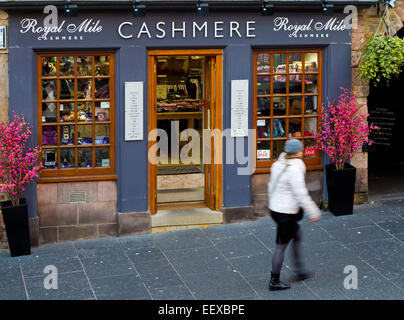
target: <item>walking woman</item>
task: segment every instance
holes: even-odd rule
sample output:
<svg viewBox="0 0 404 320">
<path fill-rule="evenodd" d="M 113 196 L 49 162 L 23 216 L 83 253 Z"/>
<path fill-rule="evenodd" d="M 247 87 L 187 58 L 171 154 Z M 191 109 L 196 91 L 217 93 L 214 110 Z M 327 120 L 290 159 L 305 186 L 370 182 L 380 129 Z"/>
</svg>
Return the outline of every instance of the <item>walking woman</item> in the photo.
<svg viewBox="0 0 404 320">
<path fill-rule="evenodd" d="M 284 152 L 279 157 L 277 161 L 272 165 L 270 179 L 268 184 L 269 202 L 269 209 L 272 217 L 277 225 L 276 245 L 273 257 L 271 277 L 269 284 L 269 291 L 278 290 L 289 289 L 291 286 L 280 281 L 280 274 L 284 258 L 285 251 L 290 241 L 293 240 L 293 262 L 296 268 L 297 280 L 303 280 L 309 278 L 310 274 L 304 270 L 301 252 L 302 232 L 298 223 L 303 217 L 303 211 L 309 218 L 311 223 L 319 220 L 321 216 L 321 212 L 309 195 L 305 182 L 306 167 L 302 160 L 303 156 L 303 146 L 300 140 L 292 139 L 285 142 Z"/>
</svg>

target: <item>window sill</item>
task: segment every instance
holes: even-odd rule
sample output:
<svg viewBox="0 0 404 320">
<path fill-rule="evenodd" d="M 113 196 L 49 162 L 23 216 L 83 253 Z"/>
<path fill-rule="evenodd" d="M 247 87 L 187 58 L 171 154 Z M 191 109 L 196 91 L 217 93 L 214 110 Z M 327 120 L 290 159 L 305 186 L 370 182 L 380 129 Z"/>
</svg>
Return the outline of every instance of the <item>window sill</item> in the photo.
<svg viewBox="0 0 404 320">
<path fill-rule="evenodd" d="M 306 171 L 314 171 L 323 170 L 323 165 L 319 164 L 320 165 L 306 165 Z M 271 169 L 269 168 L 256 168 L 253 174 L 259 174 L 270 173 L 271 171 Z"/>
<path fill-rule="evenodd" d="M 117 180 L 119 180 L 118 179 L 117 175 L 99 175 L 95 176 L 81 176 L 61 177 L 46 177 L 38 178 L 37 183 L 51 183 L 70 182 L 81 182 L 96 181 Z"/>
</svg>

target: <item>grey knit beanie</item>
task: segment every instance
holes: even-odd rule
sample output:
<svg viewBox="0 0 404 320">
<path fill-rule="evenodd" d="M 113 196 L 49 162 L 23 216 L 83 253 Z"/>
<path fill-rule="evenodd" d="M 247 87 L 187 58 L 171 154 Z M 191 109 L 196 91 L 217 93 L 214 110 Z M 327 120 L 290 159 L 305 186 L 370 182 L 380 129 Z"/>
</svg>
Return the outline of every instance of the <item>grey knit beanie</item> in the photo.
<svg viewBox="0 0 404 320">
<path fill-rule="evenodd" d="M 292 154 L 297 153 L 303 151 L 303 146 L 301 141 L 296 139 L 291 139 L 285 142 L 284 151 L 289 154 Z"/>
</svg>

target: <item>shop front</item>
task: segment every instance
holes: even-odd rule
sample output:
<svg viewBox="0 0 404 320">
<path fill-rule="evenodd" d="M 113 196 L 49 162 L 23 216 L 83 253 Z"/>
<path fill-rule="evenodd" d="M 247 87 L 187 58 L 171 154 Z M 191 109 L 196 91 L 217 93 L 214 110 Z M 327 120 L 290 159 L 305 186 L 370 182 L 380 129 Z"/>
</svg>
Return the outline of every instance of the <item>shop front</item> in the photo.
<svg viewBox="0 0 404 320">
<path fill-rule="evenodd" d="M 301 139 L 305 147 L 304 157 L 308 170 L 309 187 L 318 202 L 322 199 L 323 181 L 323 158 L 315 149 L 313 136 L 319 126 L 322 103 L 337 96 L 339 87 L 351 87 L 351 32 L 344 23 L 345 16 L 335 8 L 333 16 L 322 15 L 320 7 L 304 13 L 290 10 L 263 17 L 261 10 L 211 10 L 208 15 L 200 16 L 195 12 L 151 10 L 144 17 L 134 17 L 131 10 L 113 10 L 113 6 L 109 10 L 83 11 L 74 17 L 66 17 L 60 12 L 56 23 L 44 26 L 49 13 L 9 10 L 9 81 L 10 111 L 22 112 L 34 127 L 32 143 L 43 147 L 41 160 L 45 167 L 41 176 L 26 192 L 33 227 L 40 243 L 151 232 L 153 227 L 164 225 L 162 216 L 178 213 L 187 217 L 170 225 L 191 225 L 235 222 L 254 218 L 265 213 L 267 183 L 271 165 L 282 151 L 285 141 L 291 137 Z M 208 217 L 200 223 L 201 216 Z"/>
</svg>

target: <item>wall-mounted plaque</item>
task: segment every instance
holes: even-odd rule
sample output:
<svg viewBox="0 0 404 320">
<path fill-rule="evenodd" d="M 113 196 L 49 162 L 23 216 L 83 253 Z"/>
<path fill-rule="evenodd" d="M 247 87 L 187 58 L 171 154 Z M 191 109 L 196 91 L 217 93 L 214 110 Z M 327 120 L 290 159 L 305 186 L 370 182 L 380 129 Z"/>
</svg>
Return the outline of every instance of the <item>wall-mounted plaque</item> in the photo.
<svg viewBox="0 0 404 320">
<path fill-rule="evenodd" d="M 143 140 L 143 110 L 144 106 L 143 99 L 143 82 L 125 82 L 125 141 Z"/>
<path fill-rule="evenodd" d="M 7 49 L 7 36 L 6 32 L 7 30 L 6 26 L 0 26 L 0 49 Z"/>
<path fill-rule="evenodd" d="M 249 80 L 232 80 L 231 83 L 231 137 L 244 137 L 248 136 L 248 92 Z"/>
</svg>

